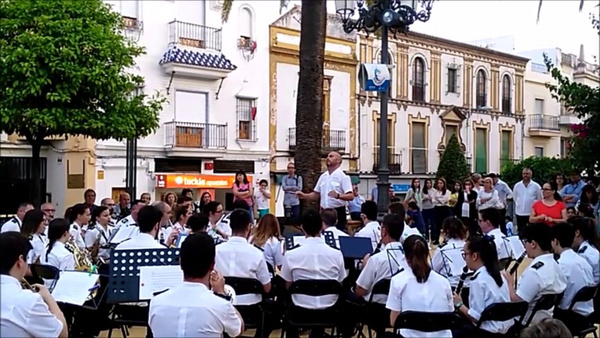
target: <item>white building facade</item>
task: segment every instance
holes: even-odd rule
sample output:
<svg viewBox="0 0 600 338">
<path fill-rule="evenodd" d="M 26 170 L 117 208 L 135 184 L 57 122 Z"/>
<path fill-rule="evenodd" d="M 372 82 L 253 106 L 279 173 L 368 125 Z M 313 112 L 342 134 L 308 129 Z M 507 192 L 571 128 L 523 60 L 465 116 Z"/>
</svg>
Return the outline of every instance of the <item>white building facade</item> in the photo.
<svg viewBox="0 0 600 338">
<path fill-rule="evenodd" d="M 279 17 L 279 5 L 266 2 L 251 2 L 235 1 L 227 23 L 221 23 L 222 1 L 168 1 L 115 0 L 107 2 L 124 17 L 128 35 L 146 48 L 146 53 L 137 60 L 136 72 L 145 77 L 144 92 L 150 95 L 158 91 L 168 99 L 160 115 L 160 126 L 154 134 L 137 141 L 137 194 L 149 192 L 154 200 L 159 200 L 169 191 L 180 193 L 182 188 L 191 188 L 198 197 L 205 191 L 210 192 L 214 198 L 223 202 L 231 200 L 230 190 L 236 171 L 244 171 L 255 183 L 262 178 L 269 179 L 269 102 L 268 98 L 269 78 L 269 24 Z M 97 142 L 96 189 L 99 197 L 117 197 L 125 188 L 126 147 L 124 142 L 110 140 Z"/>
<path fill-rule="evenodd" d="M 391 181 L 397 193 L 405 193 L 412 178 L 432 177 L 435 172 L 447 141 L 456 134 L 464 150 L 473 172 L 483 173 L 500 172 L 503 164 L 523 156 L 523 144 L 525 109 L 523 102 L 525 69 L 528 59 L 488 49 L 412 32 L 390 40 L 388 53 L 393 67 L 388 112 L 388 152 Z M 368 195 L 375 182 L 378 164 L 380 104 L 377 93 L 368 93 L 360 91 L 358 95 L 358 113 L 360 124 L 360 131 L 358 139 L 360 150 L 361 192 Z M 376 38 L 362 36 L 359 41 L 358 57 L 361 63 L 378 63 L 380 59 L 380 41 Z"/>
</svg>

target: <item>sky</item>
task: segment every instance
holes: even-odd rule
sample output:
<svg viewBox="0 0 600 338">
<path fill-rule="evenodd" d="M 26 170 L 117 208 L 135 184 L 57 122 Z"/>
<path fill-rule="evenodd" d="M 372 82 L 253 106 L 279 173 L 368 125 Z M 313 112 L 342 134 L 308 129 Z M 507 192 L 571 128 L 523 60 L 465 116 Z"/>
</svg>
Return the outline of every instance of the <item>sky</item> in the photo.
<svg viewBox="0 0 600 338">
<path fill-rule="evenodd" d="M 538 0 L 469 1 L 439 0 L 434 2 L 430 20 L 424 23 L 420 22 L 414 24 L 410 30 L 462 42 L 468 42 L 485 39 L 510 36 L 514 38 L 515 52 L 558 47 L 565 53 L 579 55 L 580 44 L 584 44 L 586 61 L 594 62 L 593 56 L 600 57 L 600 36 L 592 27 L 589 12 L 599 13 L 600 7 L 595 7 L 599 0 L 586 0 L 583 11 L 579 12 L 579 0 L 544 0 L 539 20 L 536 24 Z M 335 12 L 335 6 L 334 1 L 328 1 L 328 11 Z"/>
</svg>

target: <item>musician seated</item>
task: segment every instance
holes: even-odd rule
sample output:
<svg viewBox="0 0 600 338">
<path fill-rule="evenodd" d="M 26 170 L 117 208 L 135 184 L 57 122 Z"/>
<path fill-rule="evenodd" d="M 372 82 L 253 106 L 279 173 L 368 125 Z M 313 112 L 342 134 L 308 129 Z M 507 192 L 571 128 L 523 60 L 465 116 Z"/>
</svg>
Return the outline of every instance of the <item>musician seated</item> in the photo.
<svg viewBox="0 0 600 338">
<path fill-rule="evenodd" d="M 271 266 L 272 272 L 276 268 L 280 269 L 283 262 L 283 257 L 281 241 L 280 226 L 276 217 L 272 214 L 266 214 L 258 220 L 258 225 L 254 228 L 248 242 L 255 246 L 263 251 L 263 255 L 267 264 Z"/>
<path fill-rule="evenodd" d="M 552 253 L 552 235 L 550 226 L 544 223 L 533 223 L 520 231 L 521 237 L 525 242 L 526 255 L 533 260 L 523 273 L 519 280 L 519 285 L 515 287 L 514 276 L 509 275 L 505 270 L 503 273 L 508 282 L 511 301 L 516 302 L 524 301 L 529 303 L 529 308 L 524 320 L 527 320 L 531 315 L 533 308 L 542 295 L 551 294 L 559 294 L 563 292 L 567 285 L 566 277 L 556 261 Z M 537 311 L 531 323 L 536 323 L 545 318 L 552 317 L 554 309 Z"/>
<path fill-rule="evenodd" d="M 41 259 L 42 263 L 53 266 L 61 271 L 75 270 L 75 259 L 73 253 L 65 248 L 65 244 L 71 236 L 69 231 L 70 227 L 69 223 L 66 219 L 60 218 L 56 218 L 51 221 L 48 227 L 48 238 L 49 242 L 47 250 Z"/>
<path fill-rule="evenodd" d="M 496 208 L 487 208 L 479 211 L 479 215 L 478 222 L 483 234 L 492 237 L 495 243 L 498 257 L 501 269 L 505 269 L 509 262 L 509 258 L 511 257 L 511 251 L 505 239 L 506 236 L 501 232 L 500 226 L 504 219 L 504 218 Z"/>
<path fill-rule="evenodd" d="M 156 337 L 220 337 L 225 333 L 232 337 L 240 335 L 244 330 L 244 324 L 240 315 L 224 293 L 225 280 L 221 274 L 213 270 L 215 265 L 215 249 L 214 240 L 208 235 L 204 233 L 197 233 L 188 236 L 182 244 L 180 252 L 180 264 L 184 277 L 183 284 L 156 296 L 150 302 L 149 326 Z"/>
<path fill-rule="evenodd" d="M 553 238 L 552 242 L 552 246 L 554 253 L 560 255 L 557 261 L 566 278 L 567 285 L 560 303 L 558 307 L 554 312 L 554 318 L 560 319 L 573 332 L 578 331 L 588 324 L 585 319 L 591 315 L 594 311 L 593 301 L 579 302 L 575 304 L 572 310 L 568 310 L 572 301 L 578 291 L 587 286 L 595 286 L 592 267 L 588 264 L 586 260 L 575 252 L 571 247 L 575 234 L 575 230 L 573 226 L 567 223 L 563 222 L 554 225 L 551 229 Z"/>
<path fill-rule="evenodd" d="M 29 254 L 28 263 L 30 264 L 39 262 L 46 249 L 47 243 L 47 237 L 44 233 L 46 228 L 45 223 L 45 215 L 43 211 L 35 209 L 31 209 L 25 214 L 21 228 L 21 234 L 28 238 L 32 246 L 32 249 Z"/>
<path fill-rule="evenodd" d="M 451 288 L 448 280 L 431 269 L 429 262 L 429 247 L 423 236 L 413 235 L 406 239 L 403 246 L 409 268 L 392 277 L 389 295 L 385 306 L 390 310 L 390 326 L 394 325 L 397 318 L 402 311 L 435 312 L 451 312 L 454 308 Z M 452 337 L 452 332 L 448 330 L 428 333 L 405 329 L 400 329 L 400 335 L 404 337 Z"/>
<path fill-rule="evenodd" d="M 133 237 L 119 244 L 116 248 L 116 250 L 155 249 L 164 249 L 165 246 L 156 241 L 160 226 L 160 222 L 164 214 L 159 209 L 154 206 L 144 206 L 137 213 L 137 221 L 139 228 L 139 233 Z"/>
<path fill-rule="evenodd" d="M 228 222 L 221 221 L 224 211 L 224 206 L 219 202 L 215 201 L 211 201 L 205 205 L 203 212 L 208 215 L 209 219 L 209 224 L 207 228 L 207 233 L 217 241 L 226 241 L 231 234 L 231 228 Z"/>
<path fill-rule="evenodd" d="M 357 232 L 354 236 L 357 237 L 363 237 L 370 238 L 373 246 L 373 250 L 375 251 L 380 241 L 379 234 L 380 236 L 380 225 L 377 219 L 378 213 L 378 209 L 377 204 L 373 201 L 365 201 L 361 206 L 361 219 L 364 225 L 362 229 Z"/>
<path fill-rule="evenodd" d="M 346 271 L 344 265 L 344 259 L 341 251 L 335 249 L 326 244 L 321 238 L 322 220 L 318 211 L 312 210 L 308 210 L 301 217 L 302 228 L 307 238 L 300 245 L 290 250 L 285 253 L 281 273 L 282 278 L 286 281 L 286 287 L 289 288 L 294 281 L 301 280 L 336 280 L 341 283 L 346 278 Z M 325 309 L 333 306 L 338 302 L 338 295 L 315 296 L 299 295 L 296 294 L 292 296 L 292 301 L 295 306 L 307 309 Z M 297 332 L 287 332 L 287 337 L 297 336 Z"/>
<path fill-rule="evenodd" d="M 472 322 L 459 333 L 461 337 L 487 336 L 491 333 L 496 334 L 505 334 L 515 324 L 514 320 L 510 320 L 501 322 L 493 321 L 487 321 L 482 323 L 479 330 L 472 325 L 479 321 L 483 312 L 488 306 L 498 303 L 506 303 L 510 302 L 510 297 L 507 279 L 501 275 L 501 273 L 494 241 L 488 237 L 484 237 L 476 236 L 471 238 L 465 243 L 463 251 L 466 263 L 469 269 L 476 272 L 471 278 L 469 298 L 469 308 L 463 304 L 461 295 L 454 293 L 454 299 L 455 309 L 468 320 Z"/>
<path fill-rule="evenodd" d="M 400 239 L 400 243 L 403 243 L 405 239 L 412 235 L 423 235 L 417 228 L 406 223 L 407 218 L 406 215 L 406 211 L 403 203 L 399 202 L 393 202 L 388 207 L 388 213 L 398 215 L 404 222 L 403 231 Z"/>
<path fill-rule="evenodd" d="M 591 219 L 578 216 L 569 219 L 568 223 L 572 224 L 575 230 L 575 237 L 572 246 L 577 252 L 581 256 L 590 264 L 593 270 L 594 280 L 596 284 L 600 284 L 600 254 L 596 245 L 598 245 L 598 235 L 594 221 Z"/>
<path fill-rule="evenodd" d="M 403 220 L 399 215 L 389 214 L 384 217 L 381 228 L 381 239 L 383 246 L 380 252 L 376 253 L 371 256 L 368 253 L 363 260 L 363 269 L 356 282 L 355 295 L 369 301 L 371 300 L 371 292 L 376 283 L 385 279 L 389 279 L 394 275 L 405 269 L 409 269 L 400 240 L 405 225 Z M 380 337 L 387 326 L 388 316 L 380 318 L 383 322 L 374 329 Z M 372 299 L 374 303 L 380 304 L 385 306 L 388 297 L 385 295 L 375 294 Z"/>
<path fill-rule="evenodd" d="M 206 233 L 206 229 L 209 223 L 209 219 L 207 215 L 203 213 L 199 213 L 193 215 L 188 219 L 187 226 L 189 230 L 189 234 L 200 233 L 204 232 L 205 233 Z"/>
<path fill-rule="evenodd" d="M 21 282 L 24 278 L 29 268 L 26 260 L 29 252 L 32 248 L 28 240 L 17 232 L 5 232 L 0 235 L 0 325 L 3 337 L 68 337 L 68 327 L 63 314 L 47 289 L 42 285 L 34 285 L 33 287 L 36 291 L 23 289 Z"/>
<path fill-rule="evenodd" d="M 74 241 L 75 245 L 81 250 L 87 249 L 83 238 L 90 220 L 90 210 L 84 203 L 73 205 L 69 214 L 69 221 L 72 223 L 69 231 Z"/>
<path fill-rule="evenodd" d="M 100 206 L 95 208 L 92 214 L 91 223 L 94 227 L 89 227 L 85 234 L 85 240 L 86 246 L 90 251 L 96 244 L 99 246 L 98 253 L 98 258 L 102 258 L 107 263 L 110 257 L 110 248 L 108 247 L 110 238 L 113 228 L 110 224 L 110 209 L 105 206 Z"/>
<path fill-rule="evenodd" d="M 348 234 L 340 230 L 336 227 L 338 215 L 336 210 L 332 208 L 325 208 L 327 209 L 322 209 L 320 214 L 323 223 L 323 227 L 322 232 L 331 232 L 333 235 L 336 242 L 336 245 L 338 249 L 340 248 L 339 241 L 339 237 L 347 237 Z"/>
<path fill-rule="evenodd" d="M 462 270 L 465 265 L 465 261 L 461 252 L 465 244 L 465 240 L 467 237 L 467 229 L 460 219 L 448 217 L 442 222 L 442 232 L 445 239 L 443 243 L 437 247 L 432 259 L 432 269 L 441 275 L 447 278 L 453 290 L 458 285 Z"/>
</svg>

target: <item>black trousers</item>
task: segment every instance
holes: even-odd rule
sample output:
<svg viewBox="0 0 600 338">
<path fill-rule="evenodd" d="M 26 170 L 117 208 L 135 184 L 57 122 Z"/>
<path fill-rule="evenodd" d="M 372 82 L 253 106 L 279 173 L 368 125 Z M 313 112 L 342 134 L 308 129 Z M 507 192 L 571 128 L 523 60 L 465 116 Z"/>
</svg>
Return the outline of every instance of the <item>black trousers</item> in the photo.
<svg viewBox="0 0 600 338">
<path fill-rule="evenodd" d="M 435 244 L 439 243 L 439 239 L 442 226 L 443 222 L 446 218 L 450 216 L 450 206 L 434 206 L 435 218 L 435 226 L 431 230 L 431 241 Z"/>
<path fill-rule="evenodd" d="M 498 209 L 500 216 L 501 216 L 500 225 L 501 232 L 506 235 L 507 231 L 506 224 L 506 219 L 505 221 L 507 209 L 505 208 L 501 209 Z"/>
<path fill-rule="evenodd" d="M 527 226 L 529 222 L 529 216 L 524 216 L 516 215 L 517 229 L 519 232 Z"/>
<path fill-rule="evenodd" d="M 335 209 L 337 213 L 337 222 L 336 227 L 340 230 L 346 232 L 347 218 L 346 209 L 345 205 L 341 207 L 335 208 Z"/>
</svg>

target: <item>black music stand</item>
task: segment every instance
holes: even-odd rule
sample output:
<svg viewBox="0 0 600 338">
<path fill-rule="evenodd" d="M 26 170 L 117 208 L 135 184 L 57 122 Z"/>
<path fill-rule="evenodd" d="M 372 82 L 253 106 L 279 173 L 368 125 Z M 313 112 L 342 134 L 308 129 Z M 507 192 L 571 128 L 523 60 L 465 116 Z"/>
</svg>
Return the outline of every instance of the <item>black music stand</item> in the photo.
<svg viewBox="0 0 600 338">
<path fill-rule="evenodd" d="M 326 244 L 333 248 L 338 249 L 334 234 L 330 231 L 326 231 L 321 234 Z M 297 235 L 295 236 L 289 236 L 285 237 L 285 243 L 286 251 L 289 250 L 293 249 L 296 245 L 300 245 L 300 243 L 296 243 L 294 237 L 303 237 L 304 239 L 304 235 Z"/>
<path fill-rule="evenodd" d="M 100 286 L 98 290 L 98 294 L 94 297 L 88 301 L 85 302 L 82 306 L 83 309 L 97 310 L 100 306 L 106 296 L 108 288 L 108 285 L 104 286 L 102 284 L 102 280 L 108 282 L 109 279 L 107 274 L 97 274 L 98 276 Z M 91 290 L 90 294 L 93 292 Z"/>
<path fill-rule="evenodd" d="M 394 254 L 397 252 L 402 252 L 400 253 L 404 254 L 404 251 L 402 247 L 399 247 L 395 248 L 390 248 L 385 250 L 387 255 L 388 263 L 389 264 L 391 277 L 392 277 L 401 272 L 404 271 L 404 268 L 398 260 L 396 259 L 398 255 Z M 392 262 L 392 260 L 395 264 L 397 269 L 394 269 Z"/>
</svg>

